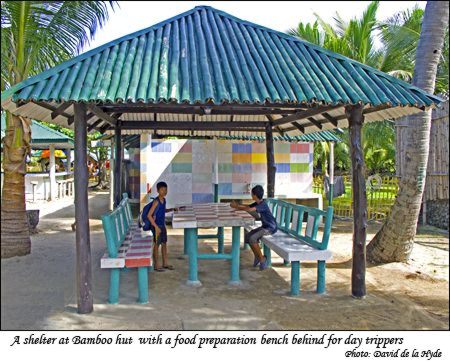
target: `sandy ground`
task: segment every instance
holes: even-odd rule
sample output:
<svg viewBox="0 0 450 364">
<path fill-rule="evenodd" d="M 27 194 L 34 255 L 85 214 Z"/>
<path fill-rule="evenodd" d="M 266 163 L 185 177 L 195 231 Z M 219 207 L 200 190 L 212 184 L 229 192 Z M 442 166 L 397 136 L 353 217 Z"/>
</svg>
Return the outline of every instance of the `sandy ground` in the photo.
<svg viewBox="0 0 450 364">
<path fill-rule="evenodd" d="M 324 296 L 315 294 L 316 268 L 315 263 L 301 263 L 301 296 L 292 298 L 287 294 L 290 286 L 290 268 L 282 266 L 282 260 L 273 254 L 273 268 L 262 272 L 250 267 L 253 259 L 251 251 L 241 251 L 241 272 L 242 286 L 238 288 L 229 286 L 229 263 L 222 261 L 199 261 L 199 278 L 203 284 L 199 289 L 185 286 L 187 275 L 187 260 L 182 257 L 182 230 L 169 230 L 169 254 L 175 271 L 149 272 L 150 302 L 144 305 L 137 304 L 137 279 L 135 270 L 125 272 L 121 277 L 120 303 L 116 306 L 107 304 L 109 274 L 107 270 L 101 270 L 99 262 L 105 247 L 100 215 L 108 209 L 108 192 L 91 193 L 89 201 L 90 211 L 94 312 L 88 315 L 76 314 L 75 236 L 70 227 L 74 220 L 74 207 L 72 201 L 68 199 L 43 206 L 37 234 L 32 236 L 32 253 L 28 256 L 5 259 L 1 261 L 1 328 L 18 330 L 31 329 L 137 329 L 156 330 L 173 329 L 177 330 L 218 329 L 293 329 L 302 330 L 315 329 L 376 330 L 449 329 L 449 268 L 448 233 L 429 227 L 420 229 L 410 262 L 368 267 L 366 275 L 368 297 L 360 301 L 351 297 L 351 222 L 339 221 L 334 222 L 330 245 L 335 257 L 327 265 L 327 292 Z M 217 250 L 217 243 L 207 239 L 201 246 L 202 251 L 211 252 Z M 368 242 L 379 228 L 380 224 L 369 224 Z M 226 230 L 226 241 L 230 242 L 230 231 Z"/>
</svg>

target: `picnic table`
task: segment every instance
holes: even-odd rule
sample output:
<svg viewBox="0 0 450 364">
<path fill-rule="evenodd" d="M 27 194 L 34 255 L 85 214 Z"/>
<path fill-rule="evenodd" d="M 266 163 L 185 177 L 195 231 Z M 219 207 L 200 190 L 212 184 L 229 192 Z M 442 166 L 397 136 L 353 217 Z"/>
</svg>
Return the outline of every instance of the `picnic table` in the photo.
<svg viewBox="0 0 450 364">
<path fill-rule="evenodd" d="M 230 260 L 231 264 L 230 285 L 236 285 L 240 284 L 239 268 L 240 252 L 240 236 L 241 228 L 249 224 L 253 224 L 255 220 L 251 215 L 244 211 L 236 210 L 225 203 L 203 203 L 199 204 L 185 205 L 178 211 L 173 213 L 172 224 L 173 228 L 184 228 L 186 248 L 189 261 L 189 271 L 187 284 L 194 286 L 202 286 L 198 278 L 198 259 L 219 260 Z M 226 253 L 219 251 L 218 253 L 208 254 L 198 252 L 198 228 L 214 228 L 216 227 L 232 227 L 232 244 L 231 253 Z"/>
</svg>

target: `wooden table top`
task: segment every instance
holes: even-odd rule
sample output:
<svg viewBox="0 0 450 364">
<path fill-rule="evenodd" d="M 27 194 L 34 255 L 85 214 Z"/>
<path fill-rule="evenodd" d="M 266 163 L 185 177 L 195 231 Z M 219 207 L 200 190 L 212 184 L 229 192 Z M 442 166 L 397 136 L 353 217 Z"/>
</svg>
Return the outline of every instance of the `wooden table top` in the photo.
<svg viewBox="0 0 450 364">
<path fill-rule="evenodd" d="M 249 213 L 231 208 L 229 204 L 225 203 L 203 203 L 199 204 L 185 205 L 182 209 L 177 212 L 174 212 L 172 220 L 172 226 L 175 228 L 203 228 L 241 226 L 245 226 L 249 224 L 253 224 L 255 220 Z"/>
</svg>

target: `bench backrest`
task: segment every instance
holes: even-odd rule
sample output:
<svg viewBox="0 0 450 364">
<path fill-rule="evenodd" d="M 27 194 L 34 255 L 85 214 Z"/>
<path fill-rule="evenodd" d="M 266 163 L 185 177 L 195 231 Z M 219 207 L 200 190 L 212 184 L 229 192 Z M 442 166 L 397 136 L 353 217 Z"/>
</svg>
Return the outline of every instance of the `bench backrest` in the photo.
<svg viewBox="0 0 450 364">
<path fill-rule="evenodd" d="M 125 239 L 130 227 L 131 223 L 131 211 L 129 207 L 129 203 L 128 198 L 124 198 L 119 204 L 111 213 L 102 215 L 101 217 L 105 236 L 108 253 L 109 257 L 113 258 L 117 257 L 119 248 Z"/>
<path fill-rule="evenodd" d="M 123 197 L 122 202 L 124 202 L 126 208 L 126 212 L 128 220 L 129 225 L 133 224 L 132 223 L 133 217 L 132 218 L 131 206 L 130 206 L 128 194 L 125 192 L 124 194 L 123 192 Z"/>
<path fill-rule="evenodd" d="M 327 249 L 330 235 L 333 216 L 333 207 L 328 207 L 326 211 L 307 206 L 293 204 L 280 200 L 271 199 L 271 202 L 274 206 L 272 211 L 276 220 L 279 229 L 295 237 L 300 238 L 312 246 L 317 249 L 323 250 Z M 317 238 L 318 229 L 321 219 L 325 219 L 322 238 L 319 242 Z"/>
</svg>

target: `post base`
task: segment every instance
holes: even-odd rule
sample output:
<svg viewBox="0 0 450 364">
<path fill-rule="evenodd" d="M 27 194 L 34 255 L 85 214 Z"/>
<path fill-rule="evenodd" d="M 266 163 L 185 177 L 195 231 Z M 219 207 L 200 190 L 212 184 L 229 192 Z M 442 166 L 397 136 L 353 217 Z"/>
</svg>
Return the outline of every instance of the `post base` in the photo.
<svg viewBox="0 0 450 364">
<path fill-rule="evenodd" d="M 238 280 L 239 281 L 230 281 L 229 280 L 228 285 L 236 287 L 241 287 L 243 285 L 242 281 Z"/>
<path fill-rule="evenodd" d="M 202 286 L 202 283 L 201 282 L 197 280 L 198 281 L 194 281 L 188 280 L 186 283 L 187 286 L 194 287 L 198 287 Z"/>
</svg>

